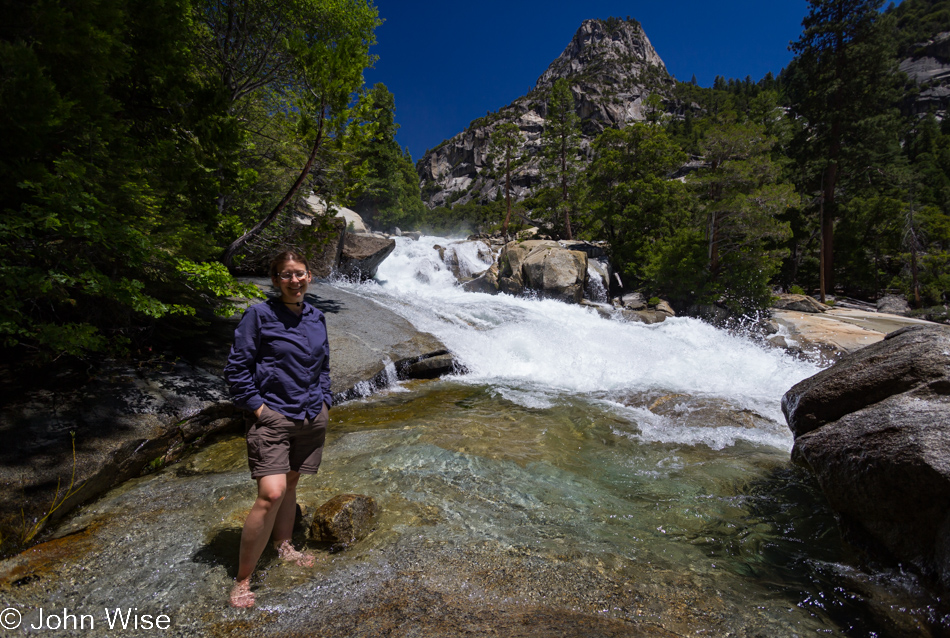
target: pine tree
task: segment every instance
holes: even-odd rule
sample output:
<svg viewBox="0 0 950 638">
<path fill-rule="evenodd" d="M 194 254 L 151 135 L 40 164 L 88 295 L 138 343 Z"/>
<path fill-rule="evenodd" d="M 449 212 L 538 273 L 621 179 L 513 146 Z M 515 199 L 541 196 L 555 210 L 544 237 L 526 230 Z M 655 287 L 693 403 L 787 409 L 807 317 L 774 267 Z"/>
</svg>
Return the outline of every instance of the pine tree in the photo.
<svg viewBox="0 0 950 638">
<path fill-rule="evenodd" d="M 402 150 L 394 138 L 400 126 L 395 121 L 395 98 L 384 84 L 378 83 L 362 93 L 347 131 L 348 156 L 344 161 L 342 178 L 347 182 L 347 203 L 367 221 L 377 226 L 389 228 L 416 223 L 421 216 L 423 207 L 417 177 L 409 155 Z"/>
<path fill-rule="evenodd" d="M 818 199 L 821 218 L 820 280 L 821 295 L 834 288 L 833 238 L 836 218 L 840 215 L 838 196 L 841 185 L 883 161 L 894 150 L 898 128 L 897 112 L 894 108 L 900 81 L 897 75 L 894 46 L 886 20 L 879 12 L 884 0 L 809 0 L 810 11 L 803 21 L 804 33 L 791 47 L 797 56 L 789 70 L 792 109 L 807 122 L 802 134 L 801 155 L 806 171 L 814 175 L 809 182 L 821 192 Z"/>
<path fill-rule="evenodd" d="M 610 241 L 616 268 L 628 277 L 628 284 L 637 285 L 645 280 L 644 270 L 658 241 L 672 235 L 676 228 L 685 223 L 685 195 L 682 182 L 670 178 L 671 174 L 686 162 L 686 156 L 662 127 L 638 123 L 620 129 L 607 129 L 596 138 L 593 147 L 593 159 L 586 173 L 590 194 L 590 205 L 594 230 Z"/>
<path fill-rule="evenodd" d="M 740 123 L 726 121 L 708 131 L 702 143 L 702 152 L 708 167 L 691 175 L 687 180 L 698 192 L 700 211 L 705 213 L 708 266 L 711 282 L 720 285 L 727 298 L 742 300 L 736 306 L 765 307 L 770 301 L 769 279 L 776 274 L 787 251 L 779 247 L 791 236 L 789 225 L 778 217 L 798 200 L 792 184 L 780 182 L 780 166 L 770 157 L 775 140 L 767 136 L 763 125 L 750 122 Z"/>
<path fill-rule="evenodd" d="M 573 239 L 571 212 L 577 208 L 579 198 L 580 152 L 580 138 L 579 119 L 575 111 L 574 99 L 569 85 L 565 79 L 559 78 L 553 85 L 547 106 L 545 126 L 541 136 L 542 145 L 540 167 L 542 180 L 541 189 L 555 195 L 553 207 L 555 226 L 563 215 L 564 231 L 568 240 Z M 539 193 L 544 200 L 543 193 Z"/>
<path fill-rule="evenodd" d="M 506 122 L 495 128 L 490 135 L 489 154 L 496 169 L 504 171 L 505 181 L 505 191 L 506 213 L 501 232 L 506 239 L 511 217 L 511 178 L 513 171 L 517 169 L 522 155 L 523 134 L 518 126 L 510 122 Z"/>
</svg>

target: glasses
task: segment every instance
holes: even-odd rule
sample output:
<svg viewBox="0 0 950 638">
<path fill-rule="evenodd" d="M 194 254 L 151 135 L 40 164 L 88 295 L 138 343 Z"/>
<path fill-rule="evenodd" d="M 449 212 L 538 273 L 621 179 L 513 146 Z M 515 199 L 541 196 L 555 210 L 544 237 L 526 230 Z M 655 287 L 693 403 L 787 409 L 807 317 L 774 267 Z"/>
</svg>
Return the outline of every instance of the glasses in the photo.
<svg viewBox="0 0 950 638">
<path fill-rule="evenodd" d="M 299 279 L 304 279 L 309 275 L 308 271 L 298 271 L 288 272 L 286 271 L 278 273 L 278 278 L 282 281 L 290 281 L 294 278 Z"/>
</svg>

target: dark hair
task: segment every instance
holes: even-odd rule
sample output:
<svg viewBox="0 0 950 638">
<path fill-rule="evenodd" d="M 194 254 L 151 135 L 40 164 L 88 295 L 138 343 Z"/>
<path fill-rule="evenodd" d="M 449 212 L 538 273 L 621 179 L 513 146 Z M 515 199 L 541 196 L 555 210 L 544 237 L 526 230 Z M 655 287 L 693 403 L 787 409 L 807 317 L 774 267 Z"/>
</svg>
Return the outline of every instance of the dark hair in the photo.
<svg viewBox="0 0 950 638">
<path fill-rule="evenodd" d="M 276 255 L 270 264 L 269 271 L 272 279 L 276 278 L 282 266 L 289 261 L 295 261 L 303 264 L 308 273 L 310 269 L 307 259 L 300 254 L 294 251 L 288 250 Z"/>
</svg>

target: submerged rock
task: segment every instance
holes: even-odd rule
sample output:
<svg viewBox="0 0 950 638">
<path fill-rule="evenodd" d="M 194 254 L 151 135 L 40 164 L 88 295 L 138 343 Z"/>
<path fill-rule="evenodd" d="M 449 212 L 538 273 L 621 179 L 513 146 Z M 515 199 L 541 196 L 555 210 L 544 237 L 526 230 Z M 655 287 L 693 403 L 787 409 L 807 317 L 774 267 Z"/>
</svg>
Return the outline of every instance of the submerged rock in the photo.
<svg viewBox="0 0 950 638">
<path fill-rule="evenodd" d="M 783 398 L 782 407 L 795 438 L 792 459 L 812 469 L 830 505 L 838 512 L 846 532 L 859 541 L 913 566 L 946 591 L 950 589 L 950 376 L 950 329 L 939 326 L 912 326 L 889 334 L 884 340 L 845 357 L 834 366 L 796 385 Z"/>
<path fill-rule="evenodd" d="M 310 535 L 313 540 L 331 544 L 337 548 L 344 548 L 362 539 L 372 531 L 379 509 L 374 499 L 368 496 L 355 494 L 342 494 L 331 499 L 315 510 L 310 529 Z"/>
<path fill-rule="evenodd" d="M 423 358 L 415 362 L 407 364 L 403 369 L 399 371 L 400 375 L 412 379 L 430 379 L 439 377 L 454 372 L 457 364 L 454 356 L 448 353 Z"/>
</svg>

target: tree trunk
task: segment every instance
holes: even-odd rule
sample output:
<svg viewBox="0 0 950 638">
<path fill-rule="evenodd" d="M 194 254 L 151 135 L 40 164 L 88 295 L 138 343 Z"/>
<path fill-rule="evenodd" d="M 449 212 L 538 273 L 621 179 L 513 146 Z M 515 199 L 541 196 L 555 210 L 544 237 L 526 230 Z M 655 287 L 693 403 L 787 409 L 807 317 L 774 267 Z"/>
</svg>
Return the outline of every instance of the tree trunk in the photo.
<svg viewBox="0 0 950 638">
<path fill-rule="evenodd" d="M 562 193 L 562 200 L 564 207 L 564 211 L 566 234 L 568 240 L 573 240 L 570 218 L 570 207 L 568 201 L 567 171 L 566 162 L 566 156 L 567 152 L 566 145 L 566 139 L 562 138 L 561 159 Z"/>
<path fill-rule="evenodd" d="M 716 212 L 712 212 L 711 215 L 709 233 L 709 244 L 708 251 L 709 255 L 710 271 L 713 278 L 715 278 L 719 267 L 719 251 L 718 247 L 719 233 L 719 218 Z"/>
<path fill-rule="evenodd" d="M 821 225 L 822 243 L 821 241 L 822 269 L 821 274 L 824 280 L 824 286 L 823 291 L 833 293 L 834 289 L 833 244 L 835 199 L 835 185 L 837 177 L 837 152 L 833 152 L 834 160 L 827 166 L 823 196 L 823 207 Z"/>
<path fill-rule="evenodd" d="M 222 255 L 221 261 L 229 270 L 233 270 L 233 259 L 236 254 L 243 246 L 256 237 L 274 221 L 289 202 L 293 199 L 308 175 L 322 142 L 324 122 L 322 108 L 319 126 L 313 146 L 307 161 L 297 179 L 282 199 L 266 217 L 260 221 L 247 232 L 229 245 Z"/>
<path fill-rule="evenodd" d="M 912 247 L 911 256 L 912 288 L 914 292 L 915 308 L 920 309 L 922 305 L 919 286 L 917 254 L 916 242 Z"/>
<path fill-rule="evenodd" d="M 508 230 L 511 214 L 510 187 L 510 160 L 506 157 L 506 216 L 503 225 L 502 234 L 506 242 L 508 239 Z"/>
</svg>

